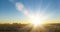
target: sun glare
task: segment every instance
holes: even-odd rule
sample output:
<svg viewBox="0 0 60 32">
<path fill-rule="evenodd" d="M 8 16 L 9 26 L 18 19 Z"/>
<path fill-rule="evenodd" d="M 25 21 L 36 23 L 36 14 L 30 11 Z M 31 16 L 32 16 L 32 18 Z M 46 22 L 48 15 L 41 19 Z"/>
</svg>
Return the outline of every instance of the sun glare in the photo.
<svg viewBox="0 0 60 32">
<path fill-rule="evenodd" d="M 37 25 L 41 24 L 41 22 L 39 18 L 36 18 L 32 19 L 32 24 L 36 26 Z"/>
<path fill-rule="evenodd" d="M 31 22 L 30 20 L 31 24 L 33 24 L 35 26 L 40 25 L 42 22 L 39 16 L 40 15 L 31 15 L 30 18 Z"/>
</svg>

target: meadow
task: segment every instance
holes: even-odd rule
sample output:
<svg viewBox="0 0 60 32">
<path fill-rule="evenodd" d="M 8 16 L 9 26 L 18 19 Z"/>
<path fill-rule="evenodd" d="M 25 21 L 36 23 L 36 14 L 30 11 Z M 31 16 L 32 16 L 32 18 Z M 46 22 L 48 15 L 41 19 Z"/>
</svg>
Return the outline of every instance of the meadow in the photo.
<svg viewBox="0 0 60 32">
<path fill-rule="evenodd" d="M 18 23 L 13 23 L 13 24 L 0 24 L 0 32 L 33 32 L 31 31 L 33 27 L 33 25 L 31 27 L 26 27 L 27 25 L 29 25 L 29 24 L 18 24 Z M 52 23 L 52 24 L 45 24 L 45 25 L 43 25 L 44 29 L 43 28 L 39 27 L 39 31 L 34 31 L 34 32 L 60 32 L 60 23 L 54 23 L 54 24 Z M 26 27 L 26 28 L 25 27 Z M 37 30 L 37 29 L 36 30 Z"/>
</svg>

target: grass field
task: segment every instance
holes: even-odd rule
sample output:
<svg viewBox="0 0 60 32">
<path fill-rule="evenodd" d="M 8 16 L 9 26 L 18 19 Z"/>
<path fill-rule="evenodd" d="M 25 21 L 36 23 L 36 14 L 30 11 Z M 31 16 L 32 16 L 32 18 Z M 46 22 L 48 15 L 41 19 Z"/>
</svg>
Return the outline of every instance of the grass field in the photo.
<svg viewBox="0 0 60 32">
<path fill-rule="evenodd" d="M 31 31 L 33 27 L 33 25 L 29 26 L 31 27 L 27 26 L 30 24 L 19 24 L 15 23 L 13 24 L 0 24 L 0 32 L 60 32 L 60 24 L 58 23 L 50 24 L 46 24 L 42 26 L 45 28 L 37 27 L 35 30 L 36 31 Z M 39 31 L 37 31 L 38 29 L 37 28 L 39 28 Z"/>
</svg>

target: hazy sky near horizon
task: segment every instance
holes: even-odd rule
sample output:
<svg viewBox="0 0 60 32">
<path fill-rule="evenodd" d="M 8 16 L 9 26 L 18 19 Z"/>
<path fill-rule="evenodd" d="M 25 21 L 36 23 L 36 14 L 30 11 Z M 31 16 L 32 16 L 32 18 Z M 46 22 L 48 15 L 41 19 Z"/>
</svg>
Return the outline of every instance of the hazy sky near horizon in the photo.
<svg viewBox="0 0 60 32">
<path fill-rule="evenodd" d="M 39 14 L 42 14 L 44 15 L 42 16 L 46 15 L 50 15 L 48 19 L 55 20 L 59 20 L 60 18 L 60 0 L 0 0 L 0 20 L 11 19 L 26 19 L 27 18 L 24 14 L 24 13 L 20 11 L 22 8 L 29 11 L 28 13 L 33 14 L 31 13 L 35 14 L 33 13 L 38 13 L 39 11 Z M 19 6 L 17 9 L 16 4 L 17 3 L 18 3 L 22 5 L 23 7 L 19 9 Z M 18 10 L 19 10 L 19 11 L 18 12 Z M 43 14 L 43 13 L 44 13 L 45 14 Z"/>
</svg>

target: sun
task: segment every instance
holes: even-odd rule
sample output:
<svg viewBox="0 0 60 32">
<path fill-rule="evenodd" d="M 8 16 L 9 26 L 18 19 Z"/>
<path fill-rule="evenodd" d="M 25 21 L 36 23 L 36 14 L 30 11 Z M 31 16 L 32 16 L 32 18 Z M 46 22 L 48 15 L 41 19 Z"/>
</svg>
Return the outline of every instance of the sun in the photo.
<svg viewBox="0 0 60 32">
<path fill-rule="evenodd" d="M 36 26 L 41 24 L 42 23 L 40 18 L 38 17 L 36 17 L 32 19 L 32 24 Z"/>
<path fill-rule="evenodd" d="M 42 22 L 39 15 L 31 15 L 30 18 L 31 22 L 30 20 L 31 24 L 33 24 L 35 26 L 40 25 Z"/>
</svg>

